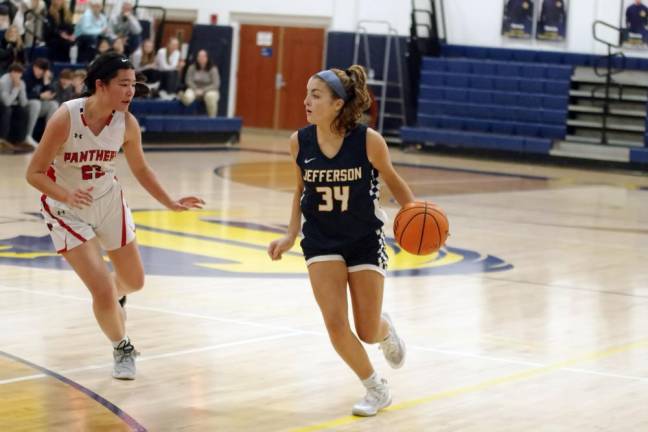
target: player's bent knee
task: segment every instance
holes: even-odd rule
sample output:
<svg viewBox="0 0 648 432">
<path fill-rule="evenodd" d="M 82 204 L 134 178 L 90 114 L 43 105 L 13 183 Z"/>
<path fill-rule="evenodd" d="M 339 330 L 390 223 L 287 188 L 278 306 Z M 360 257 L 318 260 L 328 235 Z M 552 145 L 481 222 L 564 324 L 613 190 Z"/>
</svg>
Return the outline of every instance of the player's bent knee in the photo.
<svg viewBox="0 0 648 432">
<path fill-rule="evenodd" d="M 145 276 L 142 272 L 142 274 L 134 276 L 127 281 L 127 283 L 129 287 L 129 291 L 132 292 L 139 291 L 143 289 L 145 282 Z"/>
</svg>

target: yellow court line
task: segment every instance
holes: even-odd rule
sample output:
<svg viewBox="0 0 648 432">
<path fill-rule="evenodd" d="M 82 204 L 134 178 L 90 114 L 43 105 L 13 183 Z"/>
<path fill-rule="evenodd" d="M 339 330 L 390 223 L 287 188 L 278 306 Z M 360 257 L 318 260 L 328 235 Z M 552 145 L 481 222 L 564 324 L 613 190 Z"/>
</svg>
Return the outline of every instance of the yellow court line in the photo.
<svg viewBox="0 0 648 432">
<path fill-rule="evenodd" d="M 588 353 L 545 366 L 529 369 L 515 373 L 483 381 L 479 383 L 439 392 L 428 396 L 403 402 L 390 406 L 382 411 L 397 411 L 415 407 L 438 400 L 450 398 L 456 396 L 473 393 L 499 385 L 533 378 L 539 375 L 552 372 L 581 363 L 606 357 L 638 348 L 648 348 L 648 339 L 642 340 L 609 348 L 604 350 Z M 346 416 L 318 424 L 292 429 L 291 432 L 307 432 L 323 430 L 346 425 L 362 420 L 362 417 Z"/>
</svg>

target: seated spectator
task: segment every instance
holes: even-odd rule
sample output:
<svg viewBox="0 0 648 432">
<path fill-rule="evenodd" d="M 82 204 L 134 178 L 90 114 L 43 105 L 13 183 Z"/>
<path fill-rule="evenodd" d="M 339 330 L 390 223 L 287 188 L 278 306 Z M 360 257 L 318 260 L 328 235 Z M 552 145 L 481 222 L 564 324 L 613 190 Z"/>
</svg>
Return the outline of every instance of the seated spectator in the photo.
<svg viewBox="0 0 648 432">
<path fill-rule="evenodd" d="M 34 128 L 38 119 L 44 117 L 46 121 L 54 114 L 59 105 L 55 98 L 54 88 L 52 84 L 52 74 L 50 70 L 49 60 L 42 58 L 37 58 L 33 63 L 30 69 L 25 72 L 23 77 L 27 90 L 28 104 L 29 114 L 28 118 L 26 142 L 35 146 L 37 143 L 33 136 Z"/>
<path fill-rule="evenodd" d="M 111 49 L 111 45 L 108 39 L 102 38 L 100 38 L 97 45 L 94 59 L 107 52 Z"/>
<path fill-rule="evenodd" d="M 86 69 L 78 69 L 73 72 L 72 79 L 73 94 L 72 99 L 84 97 L 86 92 L 85 81 L 87 74 Z"/>
<path fill-rule="evenodd" d="M 133 12 L 133 5 L 130 0 L 125 0 L 122 4 L 121 13 L 115 16 L 110 20 L 111 32 L 118 38 L 124 38 L 125 46 L 125 54 L 129 55 L 138 49 L 141 43 L 141 38 L 142 28 L 139 21 Z"/>
<path fill-rule="evenodd" d="M 24 28 L 24 40 L 26 48 L 34 45 L 35 41 L 44 41 L 44 25 L 47 21 L 47 11 L 45 2 L 42 0 L 31 0 L 23 2 Z"/>
<path fill-rule="evenodd" d="M 65 1 L 66 0 L 51 0 L 51 4 L 48 10 L 47 17 L 47 24 L 44 29 L 44 38 L 49 50 L 49 56 L 52 61 L 70 63 L 70 48 L 75 42 L 76 38 L 74 35 L 74 27 L 72 19 L 72 14 Z"/>
<path fill-rule="evenodd" d="M 194 102 L 195 99 L 203 99 L 209 117 L 216 117 L 219 97 L 220 78 L 218 68 L 212 63 L 207 54 L 206 50 L 200 50 L 197 54 L 196 61 L 188 67 L 185 78 L 186 89 L 181 96 L 182 103 L 187 106 Z"/>
<path fill-rule="evenodd" d="M 106 16 L 102 12 L 102 4 L 101 0 L 88 0 L 89 9 L 87 8 L 76 25 L 74 31 L 77 40 L 78 52 L 77 63 L 87 63 L 94 59 L 97 53 L 97 48 L 100 38 L 106 38 L 111 39 L 111 36 Z"/>
<path fill-rule="evenodd" d="M 19 63 L 24 64 L 25 60 L 22 38 L 20 36 L 16 27 L 12 25 L 5 31 L 4 36 L 0 42 L 0 75 L 6 73 L 9 66 L 13 63 Z"/>
<path fill-rule="evenodd" d="M 54 83 L 55 98 L 59 105 L 66 101 L 70 100 L 74 98 L 75 93 L 73 85 L 73 73 L 71 69 L 65 68 L 59 72 L 58 80 Z"/>
<path fill-rule="evenodd" d="M 122 37 L 117 37 L 113 42 L 110 49 L 112 51 L 122 55 L 126 55 L 125 51 L 124 38 Z"/>
<path fill-rule="evenodd" d="M 147 38 L 131 56 L 131 61 L 136 71 L 143 73 L 147 78 L 147 82 L 155 82 L 159 81 L 159 74 L 157 73 L 156 60 L 156 53 L 153 40 Z M 150 73 L 145 71 L 152 71 L 155 73 Z"/>
<path fill-rule="evenodd" d="M 174 99 L 178 90 L 180 71 L 185 64 L 181 59 L 179 40 L 175 37 L 171 37 L 167 43 L 166 47 L 160 48 L 157 53 L 156 58 L 156 67 L 160 74 L 160 89 L 159 93 L 161 98 L 166 99 Z"/>
<path fill-rule="evenodd" d="M 0 152 L 7 153 L 25 153 L 34 150 L 34 147 L 25 143 L 27 128 L 28 113 L 27 106 L 28 102 L 27 98 L 25 82 L 21 78 L 24 70 L 22 65 L 16 63 L 9 65 L 8 72 L 0 76 Z"/>
<path fill-rule="evenodd" d="M 0 31 L 3 31 L 8 29 L 11 24 L 11 19 L 9 13 L 9 9 L 6 4 L 0 4 Z"/>
</svg>

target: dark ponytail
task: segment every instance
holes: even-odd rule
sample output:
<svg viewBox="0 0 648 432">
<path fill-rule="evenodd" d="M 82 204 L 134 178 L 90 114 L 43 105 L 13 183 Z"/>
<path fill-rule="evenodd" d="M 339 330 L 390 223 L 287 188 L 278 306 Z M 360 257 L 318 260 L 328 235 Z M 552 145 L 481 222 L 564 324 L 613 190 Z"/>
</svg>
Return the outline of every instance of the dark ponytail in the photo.
<svg viewBox="0 0 648 432">
<path fill-rule="evenodd" d="M 334 69 L 330 69 L 340 80 L 347 94 L 347 98 L 342 108 L 333 122 L 331 126 L 334 131 L 342 134 L 356 127 L 364 112 L 370 107 L 372 102 L 367 85 L 367 76 L 363 67 L 359 65 L 352 65 L 347 70 Z M 341 98 L 330 88 L 332 96 L 337 99 Z"/>
</svg>

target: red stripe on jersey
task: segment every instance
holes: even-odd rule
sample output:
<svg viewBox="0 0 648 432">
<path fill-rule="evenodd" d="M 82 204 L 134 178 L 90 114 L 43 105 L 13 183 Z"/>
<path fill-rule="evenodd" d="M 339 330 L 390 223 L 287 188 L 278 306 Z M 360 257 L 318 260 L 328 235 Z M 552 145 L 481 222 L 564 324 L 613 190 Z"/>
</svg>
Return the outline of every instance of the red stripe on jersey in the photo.
<svg viewBox="0 0 648 432">
<path fill-rule="evenodd" d="M 80 117 L 83 124 L 83 125 L 87 127 L 88 125 L 86 121 L 85 117 L 83 113 L 83 108 L 81 108 L 80 111 Z"/>
<path fill-rule="evenodd" d="M 126 224 L 125 209 L 123 197 L 123 191 L 121 192 L 122 210 L 122 232 L 121 245 L 123 248 L 126 244 L 127 237 L 126 234 Z"/>
<path fill-rule="evenodd" d="M 46 173 L 47 177 L 48 177 L 55 182 L 56 182 L 56 173 L 53 166 L 50 165 Z"/>
<path fill-rule="evenodd" d="M 44 209 L 51 217 L 59 223 L 59 225 L 65 229 L 78 239 L 83 242 L 87 241 L 83 236 L 76 232 L 68 225 L 64 221 L 57 217 L 53 215 L 50 208 L 46 201 L 47 196 L 43 194 L 41 197 L 41 201 Z"/>
</svg>

